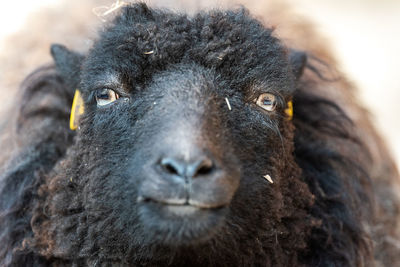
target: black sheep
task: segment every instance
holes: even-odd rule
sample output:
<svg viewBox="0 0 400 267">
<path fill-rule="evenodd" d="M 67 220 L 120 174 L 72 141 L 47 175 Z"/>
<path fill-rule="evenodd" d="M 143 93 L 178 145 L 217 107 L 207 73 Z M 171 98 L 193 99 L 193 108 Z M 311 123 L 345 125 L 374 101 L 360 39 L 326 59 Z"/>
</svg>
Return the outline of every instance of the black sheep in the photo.
<svg viewBox="0 0 400 267">
<path fill-rule="evenodd" d="M 191 17 L 162 10 L 149 9 L 145 4 L 133 4 L 122 8 L 120 14 L 103 30 L 88 55 L 81 55 L 56 44 L 52 48 L 55 66 L 42 67 L 25 80 L 15 126 L 19 148 L 2 168 L 0 184 L 0 243 L 0 263 L 13 266 L 166 266 L 372 266 L 382 264 L 393 266 L 400 263 L 396 219 L 400 205 L 387 187 L 396 185 L 397 173 L 391 163 L 374 158 L 367 143 L 372 141 L 359 133 L 358 128 L 374 130 L 367 120 L 364 125 L 355 124 L 346 112 L 358 106 L 324 96 L 321 87 L 328 85 L 340 92 L 350 90 L 350 86 L 338 78 L 327 78 L 318 59 L 286 46 L 245 10 L 204 12 Z M 75 89 L 82 93 L 84 109 L 75 132 L 66 127 Z M 370 173 L 372 164 L 386 164 L 385 173 Z M 383 146 L 376 135 L 373 142 Z"/>
</svg>

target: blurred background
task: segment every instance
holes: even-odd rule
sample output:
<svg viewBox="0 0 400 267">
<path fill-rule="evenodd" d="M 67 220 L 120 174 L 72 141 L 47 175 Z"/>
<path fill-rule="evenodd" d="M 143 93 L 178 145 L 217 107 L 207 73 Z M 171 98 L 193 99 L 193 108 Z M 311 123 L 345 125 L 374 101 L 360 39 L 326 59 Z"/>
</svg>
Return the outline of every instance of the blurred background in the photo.
<svg viewBox="0 0 400 267">
<path fill-rule="evenodd" d="M 241 4 L 249 8 L 251 12 L 260 17 L 268 24 L 268 17 L 263 12 L 270 9 L 269 16 L 273 16 L 273 8 L 288 10 L 286 15 L 290 18 L 290 23 L 304 23 L 304 18 L 313 23 L 317 32 L 321 33 L 325 38 L 324 42 L 330 46 L 339 63 L 339 67 L 358 88 L 358 100 L 370 111 L 374 123 L 386 141 L 399 166 L 400 164 L 400 85 L 400 0 L 299 0 L 275 1 L 260 0 L 226 1 L 198 0 L 194 1 L 184 0 L 150 0 L 145 2 L 153 5 L 191 12 L 204 8 L 237 6 Z M 107 17 L 99 16 L 114 4 L 116 0 L 29 0 L 7 1 L 3 0 L 0 10 L 0 88 L 0 110 L 6 110 L 7 105 L 11 104 L 10 98 L 14 96 L 19 84 L 23 78 L 39 65 L 50 61 L 49 49 L 50 43 L 59 42 L 81 51 L 87 50 L 91 45 L 97 29 Z M 278 30 L 285 23 L 281 20 L 281 24 L 275 25 Z M 296 14 L 295 18 L 290 14 Z"/>
</svg>

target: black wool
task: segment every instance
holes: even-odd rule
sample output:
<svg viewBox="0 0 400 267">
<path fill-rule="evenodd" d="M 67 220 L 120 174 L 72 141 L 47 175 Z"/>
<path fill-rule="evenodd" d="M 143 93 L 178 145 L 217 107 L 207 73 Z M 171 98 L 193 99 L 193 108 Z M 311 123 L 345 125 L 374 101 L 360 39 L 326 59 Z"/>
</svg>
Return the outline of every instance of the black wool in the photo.
<svg viewBox="0 0 400 267">
<path fill-rule="evenodd" d="M 14 107 L 17 117 L 14 123 L 18 147 L 0 172 L 0 264 L 6 266 L 373 266 L 379 263 L 394 266 L 400 262 L 396 246 L 377 241 L 383 236 L 397 240 L 393 216 L 400 208 L 393 194 L 381 189 L 394 184 L 398 176 L 394 167 L 387 168 L 384 179 L 376 179 L 369 166 L 381 164 L 370 152 L 368 141 L 385 148 L 377 135 L 372 141 L 357 131 L 360 127 L 375 131 L 367 119 L 363 122 L 353 120 L 348 112 L 358 104 L 339 101 L 325 95 L 323 88 L 349 93 L 352 86 L 340 79 L 325 79 L 320 60 L 306 53 L 287 46 L 244 9 L 223 11 L 215 10 L 189 16 L 165 10 L 151 9 L 142 3 L 124 6 L 114 20 L 106 25 L 87 54 L 81 55 L 59 45 L 52 45 L 51 52 L 56 64 L 39 69 L 25 80 L 21 89 L 20 103 Z M 76 88 L 81 92 L 85 107 L 76 132 L 68 129 L 70 107 Z M 392 213 L 381 202 L 382 197 L 391 203 Z M 293 118 L 286 113 L 293 102 Z"/>
</svg>

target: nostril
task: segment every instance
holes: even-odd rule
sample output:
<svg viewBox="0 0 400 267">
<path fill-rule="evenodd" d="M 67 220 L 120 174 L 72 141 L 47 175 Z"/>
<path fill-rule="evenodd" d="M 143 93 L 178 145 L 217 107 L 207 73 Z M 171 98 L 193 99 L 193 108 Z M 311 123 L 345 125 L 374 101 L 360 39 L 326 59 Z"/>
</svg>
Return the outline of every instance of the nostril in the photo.
<svg viewBox="0 0 400 267">
<path fill-rule="evenodd" d="M 212 167 L 208 166 L 203 166 L 197 171 L 196 175 L 206 175 L 212 172 L 212 168 L 214 167 L 210 166 Z"/>
<path fill-rule="evenodd" d="M 194 163 L 190 165 L 188 165 L 187 170 L 187 175 L 191 177 L 202 176 L 207 175 L 213 172 L 214 168 L 214 164 L 213 161 L 207 158 L 200 161 Z"/>
<path fill-rule="evenodd" d="M 183 176 L 185 171 L 185 165 L 172 158 L 163 158 L 160 163 L 164 170 L 166 171 L 170 174 L 176 175 Z"/>
<path fill-rule="evenodd" d="M 170 164 L 166 164 L 162 166 L 166 169 L 164 170 L 167 170 L 169 173 L 174 174 L 178 174 L 177 170 Z"/>
</svg>

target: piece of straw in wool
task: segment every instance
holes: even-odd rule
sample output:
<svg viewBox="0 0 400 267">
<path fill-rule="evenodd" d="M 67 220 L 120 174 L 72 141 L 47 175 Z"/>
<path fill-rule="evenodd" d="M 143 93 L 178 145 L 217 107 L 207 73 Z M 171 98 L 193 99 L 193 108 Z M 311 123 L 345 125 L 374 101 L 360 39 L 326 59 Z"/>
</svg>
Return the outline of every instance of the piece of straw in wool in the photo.
<svg viewBox="0 0 400 267">
<path fill-rule="evenodd" d="M 225 97 L 225 100 L 229 110 L 232 110 L 230 103 L 227 97 Z"/>
<path fill-rule="evenodd" d="M 272 177 L 271 179 L 270 175 L 267 175 L 263 176 L 263 177 L 272 184 L 273 182 Z"/>
</svg>

